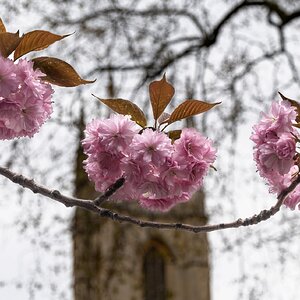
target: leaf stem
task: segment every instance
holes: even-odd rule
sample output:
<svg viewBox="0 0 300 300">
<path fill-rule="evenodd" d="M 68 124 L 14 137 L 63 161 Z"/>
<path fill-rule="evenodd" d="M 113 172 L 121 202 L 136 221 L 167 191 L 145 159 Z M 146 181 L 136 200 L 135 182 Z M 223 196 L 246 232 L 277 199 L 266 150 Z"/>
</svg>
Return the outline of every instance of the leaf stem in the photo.
<svg viewBox="0 0 300 300">
<path fill-rule="evenodd" d="M 166 126 L 160 131 L 164 131 L 169 125 L 167 122 Z"/>
</svg>

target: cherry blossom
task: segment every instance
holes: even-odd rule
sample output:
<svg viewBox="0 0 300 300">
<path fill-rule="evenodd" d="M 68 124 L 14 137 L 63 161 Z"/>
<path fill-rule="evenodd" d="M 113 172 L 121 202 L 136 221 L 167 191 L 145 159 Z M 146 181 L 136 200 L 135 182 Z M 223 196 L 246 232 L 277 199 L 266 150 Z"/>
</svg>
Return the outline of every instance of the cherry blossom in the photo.
<svg viewBox="0 0 300 300">
<path fill-rule="evenodd" d="M 110 118 L 105 120 L 94 120 L 86 126 L 85 138 L 82 142 L 85 153 L 88 157 L 85 162 L 85 169 L 90 179 L 94 182 L 97 191 L 103 192 L 121 176 L 125 179 L 124 185 L 110 197 L 111 200 L 128 201 L 137 201 L 142 206 L 151 210 L 167 211 L 179 203 L 188 201 L 194 192 L 202 186 L 204 177 L 216 157 L 216 151 L 212 146 L 212 142 L 194 129 L 183 129 L 181 136 L 175 143 L 163 132 L 147 128 L 140 131 L 136 124 L 126 116 L 120 115 L 114 115 Z M 286 150 L 283 146 L 282 153 L 286 156 Z"/>
<path fill-rule="evenodd" d="M 253 128 L 253 132 L 250 138 L 255 144 L 254 149 L 254 159 L 260 176 L 266 179 L 270 187 L 270 192 L 280 194 L 280 192 L 289 186 L 299 171 L 298 167 L 295 160 L 297 156 L 296 145 L 298 133 L 294 127 L 293 128 L 297 114 L 294 107 L 286 100 L 278 102 L 273 102 L 270 110 L 268 114 L 263 113 L 262 118 Z M 284 204 L 291 209 L 295 209 L 296 205 L 300 203 L 300 189 L 298 187 L 285 199 Z"/>
<path fill-rule="evenodd" d="M 15 64 L 9 59 L 0 57 L 0 139 L 11 139 L 17 137 L 31 137 L 39 130 L 41 126 L 50 116 L 52 112 L 52 106 L 51 99 L 53 91 L 49 84 L 41 81 L 40 77 L 45 75 L 41 72 L 33 69 L 33 63 L 24 59 Z"/>
</svg>

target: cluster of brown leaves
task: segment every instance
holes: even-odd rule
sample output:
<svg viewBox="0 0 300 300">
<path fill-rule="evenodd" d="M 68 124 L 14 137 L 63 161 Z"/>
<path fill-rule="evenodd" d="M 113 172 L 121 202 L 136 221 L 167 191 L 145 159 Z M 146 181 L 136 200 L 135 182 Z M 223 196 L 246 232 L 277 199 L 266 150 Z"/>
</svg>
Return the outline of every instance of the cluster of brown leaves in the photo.
<svg viewBox="0 0 300 300">
<path fill-rule="evenodd" d="M 18 30 L 16 33 L 7 32 L 6 28 L 1 18 L 0 19 L 0 54 L 6 58 L 13 53 L 14 61 L 20 58 L 24 55 L 30 52 L 43 50 L 52 44 L 63 39 L 70 35 L 59 35 L 43 30 L 35 30 L 24 34 L 21 37 Z M 40 69 L 46 76 L 42 77 L 43 80 L 56 85 L 66 87 L 71 87 L 94 82 L 82 79 L 71 65 L 60 59 L 52 57 L 39 57 L 32 59 L 34 67 Z"/>
<path fill-rule="evenodd" d="M 164 111 L 174 96 L 175 90 L 173 86 L 166 80 L 166 76 L 164 74 L 162 79 L 158 81 L 154 81 L 150 83 L 149 88 L 150 100 L 152 108 L 154 120 L 155 120 L 154 129 L 157 129 L 157 123 L 159 123 L 159 127 L 165 123 L 165 128 L 169 125 L 175 122 L 207 111 L 211 109 L 222 102 L 210 103 L 198 100 L 190 99 L 186 100 L 177 107 L 175 109 L 171 114 L 164 113 Z M 132 120 L 142 127 L 147 129 L 147 121 L 144 112 L 135 104 L 131 101 L 122 99 L 101 99 L 97 97 L 101 102 L 105 104 L 114 111 L 120 114 L 126 115 L 130 115 Z M 179 139 L 181 132 L 181 130 L 174 130 L 167 133 L 172 140 Z"/>
</svg>

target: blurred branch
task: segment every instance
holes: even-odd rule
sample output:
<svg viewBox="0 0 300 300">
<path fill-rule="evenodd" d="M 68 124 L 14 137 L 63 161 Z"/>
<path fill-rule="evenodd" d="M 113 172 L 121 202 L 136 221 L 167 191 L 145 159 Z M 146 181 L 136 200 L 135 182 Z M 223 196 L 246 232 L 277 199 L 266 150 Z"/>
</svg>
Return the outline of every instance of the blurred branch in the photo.
<svg viewBox="0 0 300 300">
<path fill-rule="evenodd" d="M 203 25 L 198 21 L 199 17 L 195 14 L 184 9 L 160 8 L 157 7 L 149 9 L 142 10 L 117 7 L 98 10 L 84 16 L 78 19 L 72 20 L 66 19 L 57 23 L 71 25 L 80 24 L 84 24 L 89 21 L 101 17 L 105 17 L 113 15 L 119 16 L 119 20 L 125 17 L 146 17 L 161 16 L 172 17 L 181 16 L 189 18 L 196 26 L 199 31 L 199 36 L 185 37 L 180 37 L 174 40 L 166 41 L 162 42 L 160 47 L 152 53 L 150 59 L 142 63 L 138 63 L 131 65 L 100 65 L 89 73 L 109 71 L 109 72 L 118 71 L 127 71 L 144 70 L 145 74 L 138 84 L 137 90 L 147 81 L 152 80 L 158 76 L 167 68 L 178 62 L 179 60 L 188 56 L 205 48 L 209 48 L 217 43 L 219 37 L 226 24 L 228 23 L 241 12 L 249 8 L 263 8 L 267 10 L 269 23 L 273 26 L 277 27 L 280 38 L 281 48 L 282 53 L 285 49 L 285 43 L 283 31 L 284 27 L 293 20 L 300 17 L 300 10 L 289 13 L 281 6 L 271 1 L 255 1 L 245 0 L 230 8 L 216 24 L 211 29 L 207 28 L 204 29 Z M 163 58 L 163 53 L 167 51 L 171 46 L 185 41 L 189 44 L 179 52 L 168 55 Z M 279 19 L 275 23 L 272 18 L 274 14 Z"/>
<path fill-rule="evenodd" d="M 71 25 L 80 24 L 84 24 L 87 22 L 100 17 L 107 17 L 111 15 L 120 15 L 124 17 L 128 16 L 133 17 L 144 17 L 167 16 L 182 16 L 187 18 L 191 20 L 194 25 L 203 33 L 205 33 L 204 29 L 197 16 L 191 13 L 186 10 L 174 9 L 165 8 L 161 9 L 156 7 L 152 9 L 141 10 L 113 7 L 114 8 L 109 8 L 97 10 L 90 14 L 88 14 L 77 19 L 72 20 L 68 19 L 60 20 L 55 20 L 49 19 L 48 21 L 53 25 L 60 24 Z"/>
<path fill-rule="evenodd" d="M 51 190 L 46 187 L 36 183 L 33 179 L 30 179 L 20 174 L 15 173 L 6 168 L 0 167 L 0 174 L 24 188 L 30 189 L 34 193 L 40 194 L 63 204 L 67 207 L 79 207 L 91 212 L 93 212 L 102 217 L 109 218 L 115 221 L 128 223 L 136 225 L 140 227 L 144 227 L 162 229 L 171 229 L 188 231 L 196 233 L 210 232 L 224 229 L 235 228 L 257 224 L 270 218 L 280 210 L 284 200 L 295 188 L 300 182 L 300 175 L 298 175 L 291 185 L 284 190 L 278 195 L 276 204 L 267 210 L 263 210 L 257 215 L 248 218 L 242 219 L 241 218 L 233 222 L 200 226 L 196 226 L 180 223 L 164 223 L 140 220 L 126 215 L 119 214 L 110 210 L 102 208 L 96 205 L 94 201 L 65 196 L 57 190 Z M 125 181 L 120 179 L 120 182 L 116 183 L 116 186 L 112 187 L 104 194 L 103 201 L 107 199 L 112 194 L 111 192 L 121 186 Z"/>
</svg>

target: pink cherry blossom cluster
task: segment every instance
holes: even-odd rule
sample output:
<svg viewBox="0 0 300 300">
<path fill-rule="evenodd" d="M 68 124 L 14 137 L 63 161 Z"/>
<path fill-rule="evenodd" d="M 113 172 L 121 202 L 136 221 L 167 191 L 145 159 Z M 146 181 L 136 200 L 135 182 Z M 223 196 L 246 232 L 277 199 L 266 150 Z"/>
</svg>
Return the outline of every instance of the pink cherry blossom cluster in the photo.
<svg viewBox="0 0 300 300">
<path fill-rule="evenodd" d="M 204 137 L 193 128 L 182 129 L 181 137 L 173 143 L 164 132 L 154 131 L 148 128 L 140 132 L 140 128 L 128 116 L 114 115 L 110 118 L 105 120 L 94 120 L 88 124 L 85 132 L 86 136 L 82 142 L 84 151 L 88 156 L 85 162 L 85 168 L 89 177 L 95 184 L 96 190 L 103 192 L 120 177 L 125 177 L 125 184 L 109 199 L 120 200 L 138 200 L 141 205 L 151 210 L 167 211 L 177 203 L 188 201 L 193 193 L 202 185 L 204 177 L 216 157 L 216 152 L 210 140 Z"/>
<path fill-rule="evenodd" d="M 297 114 L 294 107 L 286 100 L 279 102 L 273 102 L 269 114 L 264 114 L 263 112 L 261 121 L 253 127 L 253 132 L 250 138 L 255 144 L 254 149 L 254 159 L 256 162 L 257 168 L 261 177 L 265 178 L 270 186 L 270 192 L 279 194 L 284 189 L 290 185 L 294 177 L 299 171 L 299 167 L 295 164 L 296 154 L 296 142 L 299 135 L 296 129 L 293 127 Z M 285 199 L 284 204 L 288 207 L 294 210 L 297 205 L 299 209 L 300 195 L 300 186 L 298 185 L 294 191 Z"/>
<path fill-rule="evenodd" d="M 41 81 L 40 77 L 45 75 L 38 70 L 33 70 L 33 62 L 23 59 L 19 60 L 17 64 L 7 58 L 3 58 L 0 54 L 0 139 L 11 139 L 17 137 L 22 137 L 27 136 L 31 137 L 38 131 L 40 127 L 49 117 L 52 112 L 51 98 L 53 91 L 50 85 Z"/>
</svg>

